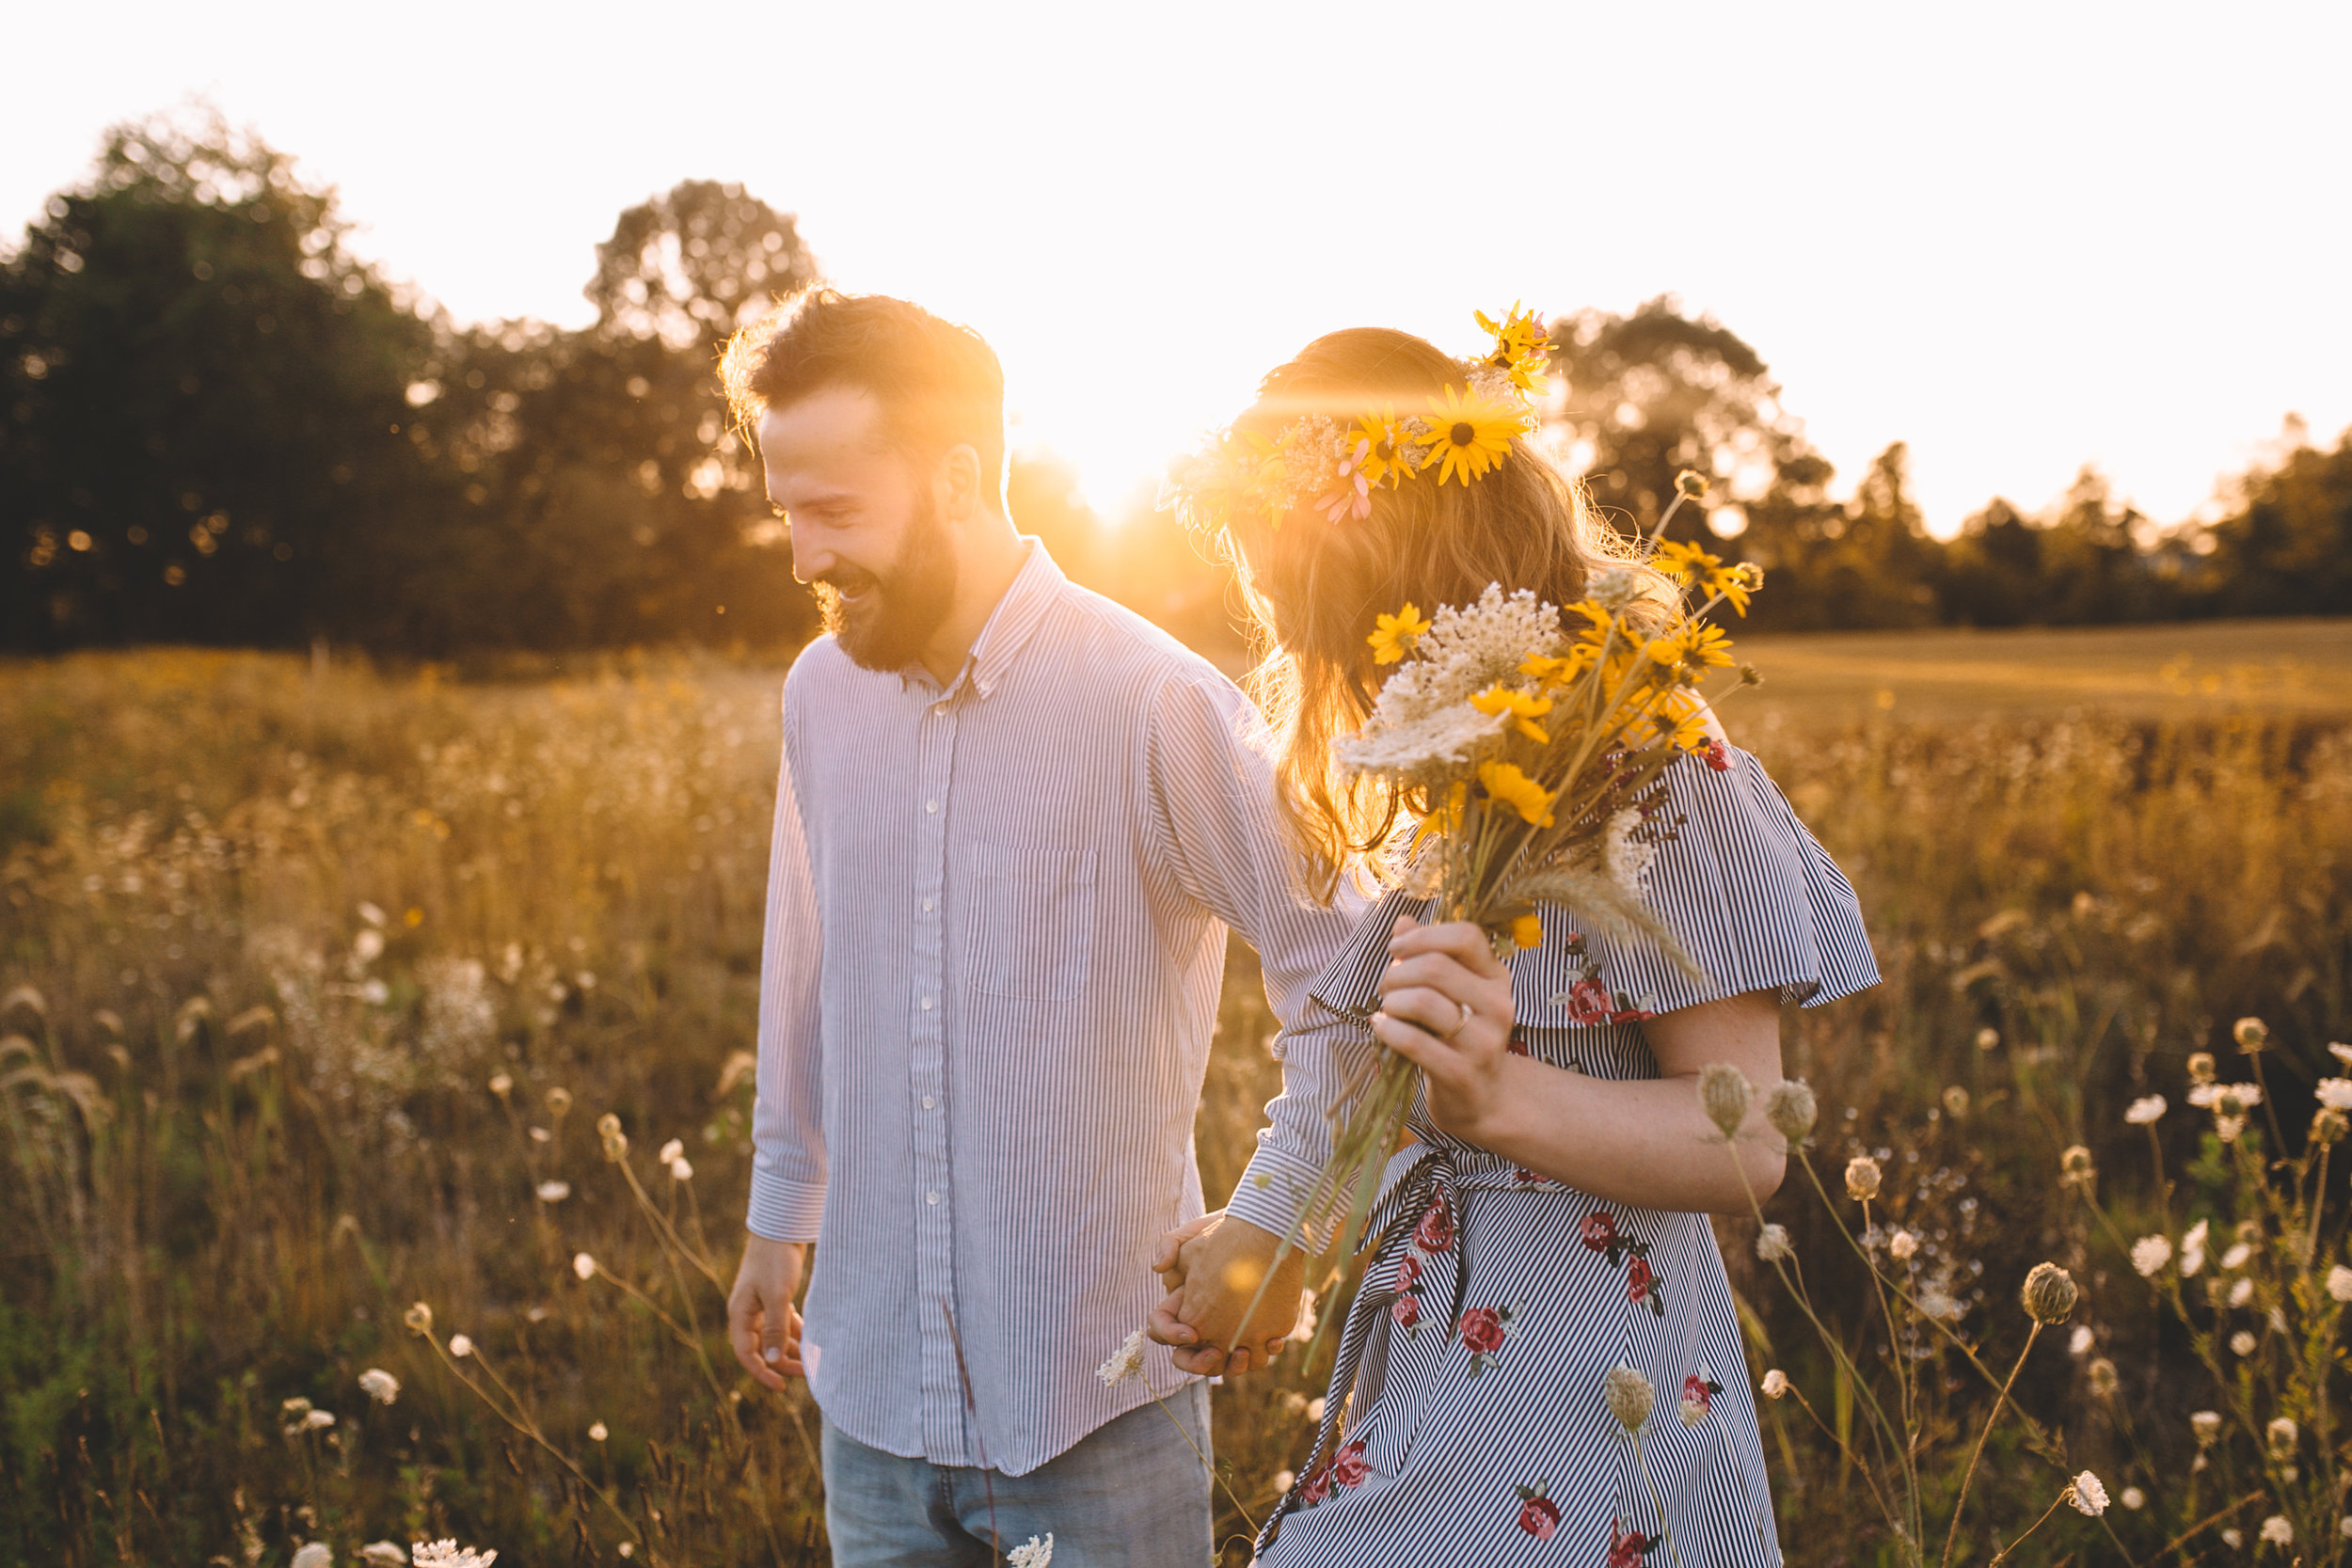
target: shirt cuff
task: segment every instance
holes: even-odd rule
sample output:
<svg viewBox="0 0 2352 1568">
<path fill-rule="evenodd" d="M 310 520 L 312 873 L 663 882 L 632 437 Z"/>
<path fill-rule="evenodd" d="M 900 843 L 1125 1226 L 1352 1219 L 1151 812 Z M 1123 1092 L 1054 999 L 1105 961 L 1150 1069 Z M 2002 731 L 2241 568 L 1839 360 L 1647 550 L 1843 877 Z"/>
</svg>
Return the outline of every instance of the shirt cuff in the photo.
<svg viewBox="0 0 2352 1568">
<path fill-rule="evenodd" d="M 1327 1243 L 1334 1222 L 1327 1212 L 1302 1232 L 1301 1215 L 1322 1175 L 1316 1167 L 1276 1148 L 1263 1138 L 1224 1212 L 1300 1245 L 1309 1255 L 1319 1255 Z"/>
<path fill-rule="evenodd" d="M 752 1232 L 769 1240 L 787 1243 L 814 1243 L 818 1239 L 825 1192 L 823 1185 L 807 1185 L 764 1175 L 755 1167 L 753 1173 L 747 1226 Z"/>
</svg>

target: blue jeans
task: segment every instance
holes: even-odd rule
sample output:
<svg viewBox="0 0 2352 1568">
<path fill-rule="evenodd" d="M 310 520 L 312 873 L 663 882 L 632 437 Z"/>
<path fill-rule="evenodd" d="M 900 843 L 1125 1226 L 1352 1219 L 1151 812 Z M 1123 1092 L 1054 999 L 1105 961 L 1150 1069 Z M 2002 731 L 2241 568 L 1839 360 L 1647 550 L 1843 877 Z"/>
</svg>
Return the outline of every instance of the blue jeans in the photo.
<svg viewBox="0 0 2352 1568">
<path fill-rule="evenodd" d="M 1196 1381 L 1152 1403 L 1115 1418 L 1042 1465 L 1021 1477 L 896 1456 L 856 1442 L 826 1420 L 821 1433 L 827 1522 L 834 1568 L 984 1568 L 1003 1559 L 991 1551 L 992 1524 L 1002 1553 L 1052 1533 L 1054 1568 L 1206 1568 L 1212 1561 L 1211 1479 L 1198 1455 L 1210 1455 L 1207 1386 Z"/>
</svg>

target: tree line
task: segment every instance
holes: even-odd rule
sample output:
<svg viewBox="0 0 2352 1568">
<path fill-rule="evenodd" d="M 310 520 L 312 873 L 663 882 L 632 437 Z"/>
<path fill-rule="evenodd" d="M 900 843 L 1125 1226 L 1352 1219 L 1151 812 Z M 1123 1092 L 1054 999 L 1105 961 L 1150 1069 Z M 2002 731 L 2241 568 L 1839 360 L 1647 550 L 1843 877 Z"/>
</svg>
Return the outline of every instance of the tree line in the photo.
<svg viewBox="0 0 2352 1568">
<path fill-rule="evenodd" d="M 577 331 L 531 321 L 458 325 L 354 256 L 332 192 L 303 182 L 287 155 L 210 116 L 180 114 L 114 127 L 88 178 L 53 196 L 0 262 L 0 642 L 24 652 L 154 641 L 271 646 L 330 639 L 405 656 L 663 643 L 779 646 L 807 635 L 813 616 L 746 445 L 727 425 L 714 359 L 728 333 L 818 274 L 795 220 L 734 184 L 691 180 L 620 214 L 585 287 L 596 319 Z M 1830 464 L 1806 443 L 1757 352 L 1727 328 L 1661 297 L 1625 314 L 1587 309 L 1552 324 L 1564 402 L 1549 427 L 1610 518 L 1628 530 L 1652 526 L 1683 467 L 1710 476 L 1709 505 L 1669 525 L 1774 574 L 1756 621 L 1775 629 L 2100 623 L 2195 616 L 2334 613 L 2352 604 L 2352 432 L 2328 451 L 2303 441 L 2235 482 L 2225 516 L 2168 529 L 2119 503 L 2093 471 L 2041 515 L 1994 499 L 1947 542 L 1928 534 L 1908 492 L 1903 447 L 1888 447 L 1842 499 Z M 1231 637 L 1223 572 L 1162 514 L 1098 519 L 1051 459 L 1015 458 L 1013 511 L 1077 575 L 1198 641 Z"/>
</svg>

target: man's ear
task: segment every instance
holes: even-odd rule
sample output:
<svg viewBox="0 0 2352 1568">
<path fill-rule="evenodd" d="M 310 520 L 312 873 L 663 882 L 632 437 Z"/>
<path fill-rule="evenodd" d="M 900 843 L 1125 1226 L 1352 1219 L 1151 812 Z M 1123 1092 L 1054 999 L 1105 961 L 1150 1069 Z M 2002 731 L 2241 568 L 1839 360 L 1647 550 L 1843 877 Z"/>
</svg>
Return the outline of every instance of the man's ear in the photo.
<svg viewBox="0 0 2352 1568">
<path fill-rule="evenodd" d="M 942 517 L 952 523 L 963 523 L 987 508 L 983 465 L 976 449 L 966 443 L 950 447 L 941 458 L 934 471 Z"/>
</svg>

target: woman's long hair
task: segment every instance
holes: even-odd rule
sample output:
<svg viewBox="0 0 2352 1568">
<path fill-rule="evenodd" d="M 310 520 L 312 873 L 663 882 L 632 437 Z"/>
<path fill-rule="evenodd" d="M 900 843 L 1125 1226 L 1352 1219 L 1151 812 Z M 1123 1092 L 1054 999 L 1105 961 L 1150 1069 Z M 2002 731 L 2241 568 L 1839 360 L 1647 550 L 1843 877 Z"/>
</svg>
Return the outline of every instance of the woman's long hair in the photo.
<svg viewBox="0 0 2352 1568">
<path fill-rule="evenodd" d="M 1534 442 L 1515 436 L 1501 466 L 1469 483 L 1440 483 L 1435 471 L 1373 491 L 1370 517 L 1328 522 L 1320 511 L 1304 507 L 1278 520 L 1237 512 L 1224 534 L 1261 655 L 1253 689 L 1278 737 L 1278 804 L 1299 858 L 1306 892 L 1327 902 L 1351 866 L 1380 856 L 1404 824 L 1429 806 L 1375 780 L 1346 777 L 1333 764 L 1332 744 L 1361 728 L 1385 673 L 1367 641 L 1378 613 L 1474 602 L 1491 582 L 1564 607 L 1585 596 L 1588 575 L 1597 565 L 1634 565 L 1631 544 L 1596 519 L 1581 483 L 1563 474 Z M 1424 412 L 1427 399 L 1465 380 L 1461 365 L 1421 338 L 1385 328 L 1353 328 L 1326 335 L 1263 378 L 1257 402 L 1235 423 L 1236 431 L 1268 436 L 1304 414 L 1347 421 L 1391 404 L 1399 417 Z M 1644 594 L 1662 622 L 1677 594 L 1669 579 L 1645 569 Z"/>
</svg>

